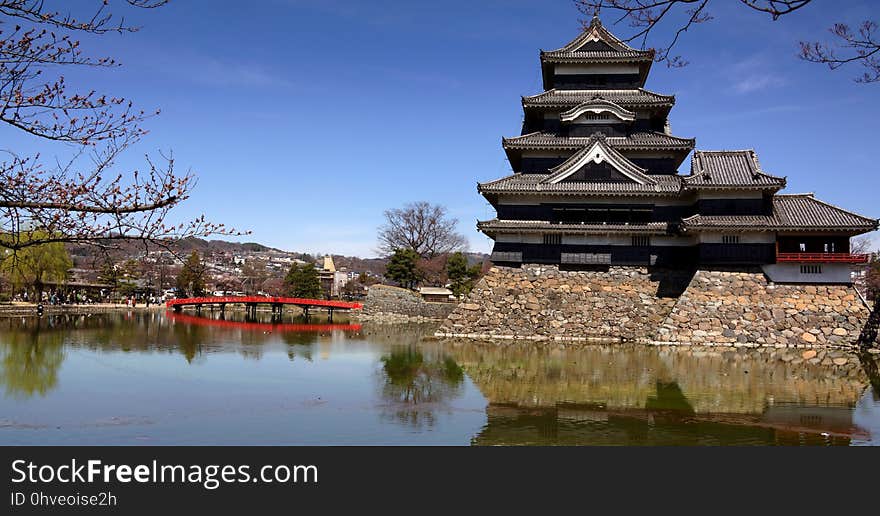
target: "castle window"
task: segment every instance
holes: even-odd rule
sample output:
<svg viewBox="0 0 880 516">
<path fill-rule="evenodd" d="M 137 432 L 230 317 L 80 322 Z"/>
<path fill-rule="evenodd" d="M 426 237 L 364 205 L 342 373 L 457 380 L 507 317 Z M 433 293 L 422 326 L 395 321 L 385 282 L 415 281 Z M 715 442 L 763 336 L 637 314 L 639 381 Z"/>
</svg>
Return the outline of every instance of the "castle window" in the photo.
<svg viewBox="0 0 880 516">
<path fill-rule="evenodd" d="M 650 236 L 632 236 L 632 246 L 637 247 L 646 247 L 650 246 Z"/>
<path fill-rule="evenodd" d="M 801 274 L 822 274 L 822 269 L 821 265 L 801 265 L 800 270 Z"/>
<path fill-rule="evenodd" d="M 562 235 L 558 234 L 543 234 L 543 243 L 546 245 L 560 245 L 562 242 Z"/>
<path fill-rule="evenodd" d="M 722 242 L 725 244 L 739 244 L 740 242 L 740 237 L 737 235 L 723 235 L 722 238 Z"/>
</svg>

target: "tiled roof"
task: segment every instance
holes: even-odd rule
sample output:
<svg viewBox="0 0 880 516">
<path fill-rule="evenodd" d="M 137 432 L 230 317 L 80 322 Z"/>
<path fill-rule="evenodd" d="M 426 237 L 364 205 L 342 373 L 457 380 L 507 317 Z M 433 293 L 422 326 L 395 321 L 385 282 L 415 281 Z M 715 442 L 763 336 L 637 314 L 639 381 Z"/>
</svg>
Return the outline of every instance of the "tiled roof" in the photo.
<svg viewBox="0 0 880 516">
<path fill-rule="evenodd" d="M 653 51 L 585 51 L 565 52 L 561 51 L 541 52 L 541 59 L 547 62 L 563 63 L 570 62 L 596 62 L 600 63 L 642 61 L 652 61 L 654 56 Z"/>
<path fill-rule="evenodd" d="M 750 150 L 722 151 L 695 151 L 691 163 L 691 175 L 683 179 L 685 188 L 753 187 L 766 188 L 784 188 L 787 179 L 780 177 L 772 176 L 762 171 L 755 152 Z"/>
<path fill-rule="evenodd" d="M 544 107 L 571 108 L 583 103 L 597 98 L 604 99 L 624 107 L 640 107 L 644 106 L 651 107 L 657 106 L 670 107 L 675 103 L 675 95 L 664 95 L 649 91 L 643 88 L 633 89 L 574 90 L 560 90 L 554 88 L 540 94 L 522 97 L 523 107 Z"/>
<path fill-rule="evenodd" d="M 588 60 L 594 62 L 606 62 L 626 60 L 652 61 L 654 57 L 654 50 L 637 50 L 631 47 L 605 29 L 598 17 L 593 17 L 589 26 L 585 28 L 583 32 L 563 47 L 554 51 L 542 52 L 542 60 L 558 61 Z M 589 49 L 584 51 L 583 47 L 592 42 L 599 42 L 604 43 L 604 50 Z"/>
<path fill-rule="evenodd" d="M 789 230 L 823 230 L 870 231 L 878 228 L 878 221 L 861 216 L 816 199 L 812 194 L 780 194 L 773 197 L 774 210 L 772 215 L 764 216 L 757 215 L 739 216 L 718 216 L 696 215 L 683 220 L 685 229 L 711 228 L 753 229 L 763 229 L 784 231 Z"/>
<path fill-rule="evenodd" d="M 540 193 L 577 194 L 587 193 L 600 195 L 605 194 L 611 195 L 622 194 L 675 195 L 680 191 L 680 176 L 674 175 L 647 175 L 654 180 L 654 184 L 642 184 L 634 182 L 563 182 L 552 184 L 544 182 L 552 175 L 548 174 L 524 174 L 518 173 L 490 182 L 478 184 L 478 190 L 482 193 Z"/>
<path fill-rule="evenodd" d="M 691 151 L 695 144 L 695 140 L 677 137 L 663 133 L 651 131 L 632 133 L 625 137 L 606 137 L 605 141 L 614 148 L 620 150 L 650 150 L 661 149 L 665 150 L 676 149 Z M 501 139 L 505 149 L 548 149 L 557 150 L 580 149 L 589 141 L 591 137 L 561 137 L 551 133 L 535 132 L 521 136 Z"/>
<path fill-rule="evenodd" d="M 446 288 L 438 287 L 420 287 L 418 292 L 422 295 L 452 295 L 454 292 Z"/>
<path fill-rule="evenodd" d="M 521 220 L 502 220 L 494 219 L 487 221 L 481 221 L 477 223 L 478 230 L 489 233 L 529 230 L 539 230 L 547 232 L 565 232 L 592 233 L 623 232 L 657 234 L 665 234 L 668 229 L 668 222 L 655 222 L 644 224 L 589 224 L 567 223 L 553 223 L 545 221 Z"/>
</svg>

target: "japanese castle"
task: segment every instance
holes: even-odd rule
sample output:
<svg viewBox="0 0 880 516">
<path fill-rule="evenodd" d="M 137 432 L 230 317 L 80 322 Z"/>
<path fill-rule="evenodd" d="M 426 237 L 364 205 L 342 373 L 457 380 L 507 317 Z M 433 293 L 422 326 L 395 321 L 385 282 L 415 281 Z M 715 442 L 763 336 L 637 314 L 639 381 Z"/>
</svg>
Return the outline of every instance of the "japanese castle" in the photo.
<svg viewBox="0 0 880 516">
<path fill-rule="evenodd" d="M 850 283 L 850 264 L 866 262 L 867 256 L 850 254 L 850 237 L 878 229 L 878 221 L 835 207 L 809 194 L 780 194 L 787 179 L 764 171 L 754 150 L 695 151 L 695 140 L 671 135 L 668 117 L 676 98 L 644 89 L 655 52 L 634 49 L 615 37 L 594 17 L 589 27 L 562 49 L 540 53 L 545 92 L 523 98 L 524 120 L 521 136 L 501 140 L 514 174 L 478 186 L 478 190 L 497 211 L 497 219 L 479 222 L 477 228 L 495 241 L 491 260 L 498 265 L 552 264 L 571 269 L 621 265 L 670 267 L 761 266 L 772 282 Z M 676 172 L 692 151 L 689 174 Z"/>
</svg>

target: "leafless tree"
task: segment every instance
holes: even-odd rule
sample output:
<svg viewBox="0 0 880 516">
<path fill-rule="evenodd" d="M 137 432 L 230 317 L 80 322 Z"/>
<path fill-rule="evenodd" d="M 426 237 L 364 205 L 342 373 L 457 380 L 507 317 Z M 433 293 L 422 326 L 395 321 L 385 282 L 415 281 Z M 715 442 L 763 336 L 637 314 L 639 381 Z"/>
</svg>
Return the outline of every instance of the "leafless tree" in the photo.
<svg viewBox="0 0 880 516">
<path fill-rule="evenodd" d="M 865 68 L 863 74 L 855 79 L 857 82 L 868 83 L 880 81 L 880 38 L 877 33 L 878 25 L 873 21 L 864 21 L 855 31 L 845 24 L 839 23 L 834 24 L 830 31 L 838 40 L 836 45 L 817 42 L 801 42 L 801 58 L 808 61 L 826 64 L 832 71 L 846 64 L 858 62 Z"/>
<path fill-rule="evenodd" d="M 871 252 L 873 243 L 872 239 L 870 235 L 863 235 L 863 236 L 852 238 L 850 244 L 850 252 L 853 254 L 866 254 Z"/>
<path fill-rule="evenodd" d="M 852 270 L 856 273 L 854 279 L 854 287 L 865 296 L 873 295 L 872 290 L 876 290 L 876 288 L 869 288 L 869 282 L 876 284 L 877 278 L 875 273 L 877 268 L 875 263 L 870 262 L 862 264 L 857 264 L 853 265 Z M 863 235 L 851 239 L 850 244 L 850 253 L 855 254 L 871 254 L 873 243 L 870 235 Z"/>
<path fill-rule="evenodd" d="M 379 251 L 388 256 L 400 249 L 411 249 L 425 259 L 431 259 L 438 255 L 466 249 L 467 242 L 464 236 L 456 232 L 458 220 L 447 216 L 447 211 L 445 207 L 422 202 L 408 203 L 404 208 L 388 210 L 383 213 L 387 222 L 378 229 Z"/>
<path fill-rule="evenodd" d="M 237 233 L 206 221 L 204 216 L 184 224 L 167 224 L 168 212 L 188 198 L 196 180 L 192 173 L 177 174 L 172 154 L 161 154 L 158 159 L 147 158 L 144 169 L 121 172 L 116 170 L 115 160 L 147 133 L 140 125 L 153 114 L 135 108 L 130 100 L 93 91 L 70 91 L 62 73 L 71 67 L 102 68 L 120 65 L 110 57 L 85 56 L 75 35 L 88 35 L 91 39 L 114 33 L 129 33 L 139 30 L 111 14 L 108 0 L 94 0 L 94 9 L 83 19 L 48 8 L 44 0 L 0 0 L 0 122 L 47 144 L 58 142 L 74 150 L 68 158 L 47 163 L 38 154 L 27 155 L 5 148 L 0 159 L 0 246 L 14 251 L 49 242 L 86 243 L 107 246 L 118 240 L 161 242 L 176 238 Z M 125 0 L 129 8 L 151 9 L 163 6 L 168 0 Z M 83 9 L 83 2 L 61 6 Z"/>
<path fill-rule="evenodd" d="M 714 20 L 708 9 L 711 0 L 574 0 L 579 10 L 589 16 L 596 15 L 603 10 L 612 12 L 616 16 L 614 24 L 627 20 L 636 31 L 626 42 L 640 41 L 642 48 L 647 46 L 648 37 L 661 20 L 683 14 L 667 46 L 656 48 L 655 61 L 665 62 L 670 66 L 683 66 L 688 63 L 680 56 L 670 53 L 682 36 L 694 25 Z M 804 60 L 828 65 L 832 70 L 849 63 L 859 63 L 867 70 L 855 80 L 866 83 L 880 81 L 880 39 L 877 35 L 877 22 L 865 21 L 855 30 L 843 23 L 834 24 L 829 30 L 834 37 L 834 43 L 800 41 L 800 57 Z M 742 6 L 770 16 L 774 20 L 806 7 L 813 0 L 738 0 Z"/>
</svg>

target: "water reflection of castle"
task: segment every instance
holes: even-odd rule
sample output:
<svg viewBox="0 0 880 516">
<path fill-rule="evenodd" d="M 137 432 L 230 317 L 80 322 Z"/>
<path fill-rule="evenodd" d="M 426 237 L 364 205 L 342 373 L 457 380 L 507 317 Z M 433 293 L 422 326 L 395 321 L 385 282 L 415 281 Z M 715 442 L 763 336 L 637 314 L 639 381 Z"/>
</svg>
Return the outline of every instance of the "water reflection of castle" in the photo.
<svg viewBox="0 0 880 516">
<path fill-rule="evenodd" d="M 326 358 L 336 349 L 364 346 L 382 352 L 377 385 L 384 409 L 382 417 L 399 424 L 430 426 L 439 412 L 448 411 L 472 383 L 488 401 L 486 426 L 472 435 L 473 444 L 662 444 L 846 444 L 869 436 L 854 422 L 854 407 L 880 392 L 877 358 L 848 356 L 845 365 L 829 366 L 802 360 L 797 350 L 727 351 L 618 345 L 563 349 L 537 348 L 531 345 L 486 346 L 474 343 L 423 342 L 420 335 L 432 333 L 433 328 L 365 326 L 362 331 L 259 331 L 229 326 L 230 321 L 191 322 L 152 314 L 58 317 L 0 320 L 0 384 L 7 397 L 24 398 L 47 395 L 57 387 L 58 375 L 68 348 L 98 351 L 173 352 L 192 362 L 217 352 L 237 353 L 258 360 L 266 346 L 286 346 L 289 360 Z M 875 409 L 868 417 L 880 421 L 880 411 Z M 876 401 L 864 405 L 880 407 Z"/>
<path fill-rule="evenodd" d="M 631 347 L 592 347 L 569 351 L 512 346 L 502 347 L 459 345 L 450 351 L 488 400 L 486 426 L 472 439 L 476 445 L 515 444 L 561 445 L 592 444 L 666 445 L 777 444 L 849 444 L 853 438 L 866 438 L 868 433 L 853 422 L 854 408 L 859 399 L 870 394 L 868 376 L 855 360 L 847 367 L 830 367 L 798 361 L 773 353 L 715 353 L 702 350 Z"/>
</svg>

